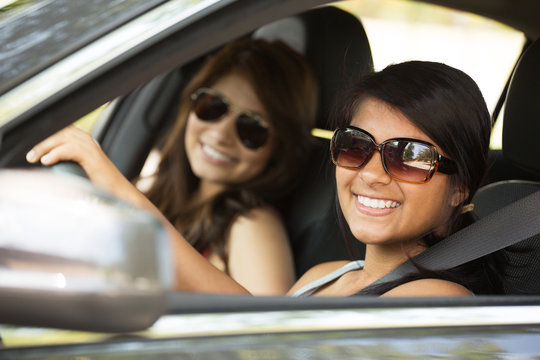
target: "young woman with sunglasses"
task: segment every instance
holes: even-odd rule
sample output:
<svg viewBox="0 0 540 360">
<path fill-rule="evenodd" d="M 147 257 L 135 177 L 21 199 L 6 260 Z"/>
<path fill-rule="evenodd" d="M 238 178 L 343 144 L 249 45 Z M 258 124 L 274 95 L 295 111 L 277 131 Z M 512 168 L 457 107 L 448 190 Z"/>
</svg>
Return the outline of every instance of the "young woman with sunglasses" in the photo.
<svg viewBox="0 0 540 360">
<path fill-rule="evenodd" d="M 146 195 L 179 230 L 185 238 L 214 264 L 252 292 L 258 294 L 284 294 L 295 280 L 293 262 L 284 228 L 278 213 L 268 204 L 280 199 L 292 190 L 300 170 L 298 164 L 303 162 L 309 152 L 310 130 L 316 118 L 318 90 L 315 79 L 304 58 L 280 42 L 269 43 L 263 40 L 246 39 L 230 43 L 207 61 L 183 91 L 178 119 L 162 151 L 162 159 L 152 187 Z"/>
<path fill-rule="evenodd" d="M 365 287 L 417 254 L 474 221 L 470 201 L 481 183 L 486 170 L 491 128 L 491 120 L 481 93 L 474 81 L 462 72 L 440 63 L 424 62 L 409 62 L 390 66 L 380 72 L 367 76 L 344 96 L 342 104 L 336 108 L 334 119 L 336 128 L 331 143 L 332 160 L 336 166 L 336 179 L 340 218 L 346 222 L 355 238 L 366 244 L 365 261 L 338 261 L 319 265 L 310 270 L 297 282 L 291 292 L 297 296 L 318 295 L 339 296 L 359 294 L 394 296 L 443 296 L 495 293 L 500 291 L 501 284 L 496 267 L 501 259 L 487 257 L 444 272 L 431 272 L 423 268 L 416 274 L 363 291 Z"/>
<path fill-rule="evenodd" d="M 293 261 L 287 235 L 278 211 L 271 204 L 281 199 L 294 188 L 294 183 L 309 152 L 310 130 L 315 122 L 318 93 L 317 82 L 305 59 L 283 43 L 249 39 L 243 39 L 231 43 L 209 58 L 184 89 L 180 99 L 177 120 L 159 150 L 160 160 L 157 170 L 151 177 L 151 186 L 145 190 L 145 195 L 194 248 L 216 267 L 229 275 L 252 293 L 265 295 L 284 294 L 295 281 Z M 118 195 L 144 206 L 149 206 L 146 199 L 137 194 L 89 137 L 72 127 L 35 147 L 30 160 L 35 161 L 48 152 L 42 160 L 46 165 L 61 160 L 74 160 L 80 163 L 93 181 Z M 78 138 L 87 149 L 79 156 L 72 143 Z M 69 150 L 62 148 L 64 142 L 72 144 Z"/>
</svg>

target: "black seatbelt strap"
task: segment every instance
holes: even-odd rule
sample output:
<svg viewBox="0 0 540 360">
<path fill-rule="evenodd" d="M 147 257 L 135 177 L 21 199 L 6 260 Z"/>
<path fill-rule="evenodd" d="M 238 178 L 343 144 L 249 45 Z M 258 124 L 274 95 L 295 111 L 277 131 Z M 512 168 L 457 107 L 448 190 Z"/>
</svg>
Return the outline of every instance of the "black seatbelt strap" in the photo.
<svg viewBox="0 0 540 360">
<path fill-rule="evenodd" d="M 534 236 L 540 233 L 540 190 L 510 204 L 490 214 L 474 223 L 444 239 L 432 246 L 413 258 L 413 262 L 424 268 L 435 271 L 447 270 L 507 247 Z M 358 294 L 366 293 L 373 287 L 380 284 L 396 280 L 404 276 L 418 271 L 411 261 L 407 261 L 363 289 Z"/>
</svg>

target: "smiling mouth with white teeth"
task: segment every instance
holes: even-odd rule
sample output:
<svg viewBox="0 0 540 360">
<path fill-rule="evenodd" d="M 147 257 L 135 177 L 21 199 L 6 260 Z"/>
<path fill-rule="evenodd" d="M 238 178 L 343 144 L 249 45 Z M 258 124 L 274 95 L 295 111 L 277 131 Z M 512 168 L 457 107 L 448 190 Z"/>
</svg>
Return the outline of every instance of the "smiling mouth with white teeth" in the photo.
<svg viewBox="0 0 540 360">
<path fill-rule="evenodd" d="M 224 154 L 209 146 L 205 144 L 202 144 L 202 150 L 208 155 L 218 160 L 230 162 L 234 162 L 234 159 Z"/>
<path fill-rule="evenodd" d="M 364 206 L 375 209 L 397 208 L 397 207 L 401 205 L 401 203 L 395 201 L 389 200 L 375 199 L 363 196 L 358 195 L 357 198 L 359 203 L 363 205 Z"/>
</svg>

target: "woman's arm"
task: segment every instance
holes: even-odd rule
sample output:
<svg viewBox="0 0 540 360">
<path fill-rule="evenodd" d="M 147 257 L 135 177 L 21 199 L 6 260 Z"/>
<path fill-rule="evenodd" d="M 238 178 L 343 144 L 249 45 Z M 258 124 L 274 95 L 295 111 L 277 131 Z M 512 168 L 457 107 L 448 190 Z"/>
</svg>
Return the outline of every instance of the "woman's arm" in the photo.
<svg viewBox="0 0 540 360">
<path fill-rule="evenodd" d="M 93 183 L 98 187 L 136 206 L 150 210 L 161 220 L 168 232 L 171 243 L 176 271 L 176 289 L 182 291 L 217 293 L 227 293 L 248 294 L 247 290 L 208 262 L 194 249 L 147 198 L 132 184 L 123 175 L 110 160 L 90 135 L 72 126 L 69 126 L 36 145 L 27 155 L 27 159 L 31 164 L 40 161 L 45 165 L 52 165 L 61 161 L 73 161 L 79 163 Z"/>
<path fill-rule="evenodd" d="M 232 225 L 227 241 L 227 246 L 229 254 L 228 265 L 230 276 L 255 295 L 284 295 L 294 283 L 295 277 L 293 258 L 287 234 L 279 214 L 273 209 L 269 207 L 255 209 L 245 216 L 239 217 Z"/>
<path fill-rule="evenodd" d="M 191 292 L 208 293 L 231 294 L 249 294 L 249 292 L 237 282 L 211 264 L 195 250 L 167 220 L 161 215 L 162 220 L 166 225 L 173 250 L 173 254 L 176 271 L 176 290 Z"/>
</svg>

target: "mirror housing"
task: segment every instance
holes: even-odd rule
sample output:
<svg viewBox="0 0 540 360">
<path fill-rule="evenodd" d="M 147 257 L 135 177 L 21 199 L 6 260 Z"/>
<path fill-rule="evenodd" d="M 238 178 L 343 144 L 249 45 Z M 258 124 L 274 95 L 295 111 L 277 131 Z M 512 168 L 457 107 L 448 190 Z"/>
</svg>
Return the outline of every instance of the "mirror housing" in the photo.
<svg viewBox="0 0 540 360">
<path fill-rule="evenodd" d="M 90 181 L 79 176 L 57 173 L 43 169 L 25 170 L 0 170 L 0 305 L 0 321 L 5 324 L 28 326 L 53 327 L 87 331 L 114 332 L 138 331 L 150 326 L 166 311 L 167 297 L 174 284 L 174 269 L 171 249 L 164 227 L 153 214 L 123 202 L 96 188 Z"/>
</svg>

